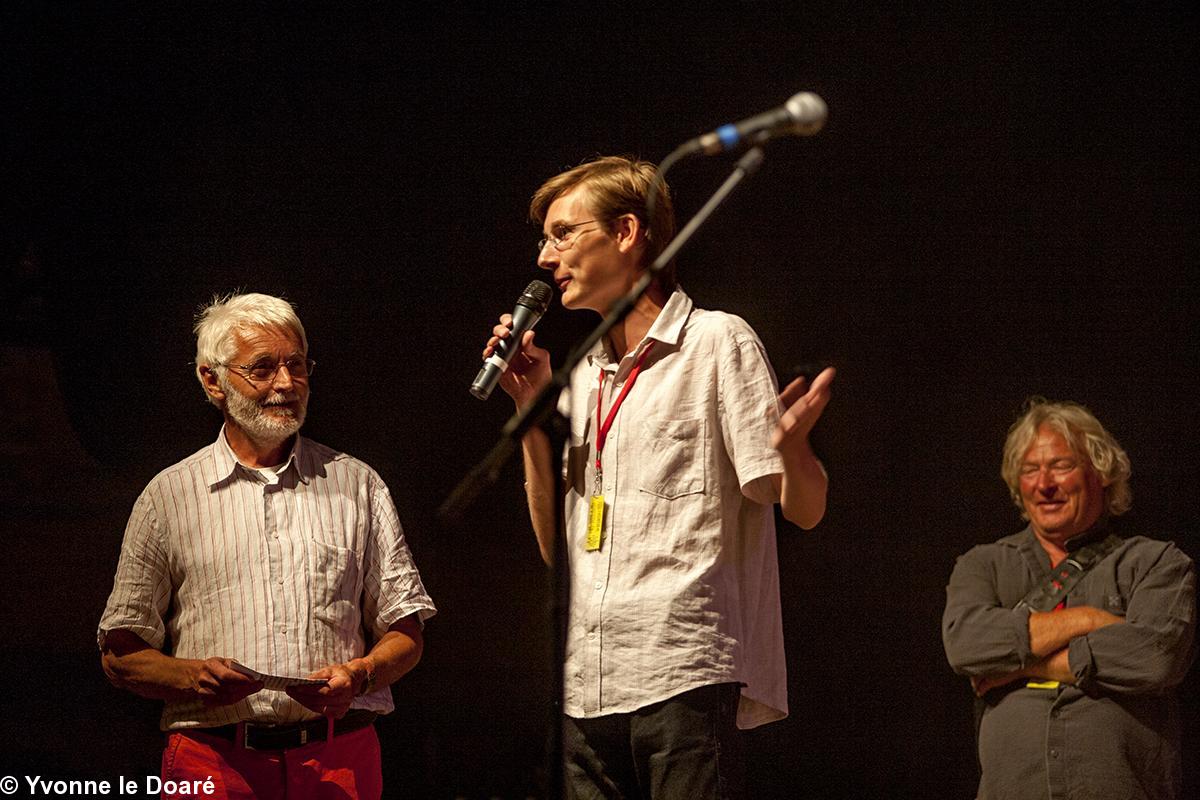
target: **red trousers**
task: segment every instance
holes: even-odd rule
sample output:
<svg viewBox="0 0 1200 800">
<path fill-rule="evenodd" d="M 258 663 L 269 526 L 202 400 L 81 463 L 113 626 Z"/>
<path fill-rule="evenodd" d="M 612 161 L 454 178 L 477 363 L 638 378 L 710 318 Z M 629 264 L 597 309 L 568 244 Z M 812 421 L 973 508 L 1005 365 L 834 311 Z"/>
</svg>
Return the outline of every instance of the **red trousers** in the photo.
<svg viewBox="0 0 1200 800">
<path fill-rule="evenodd" d="M 224 800 L 303 800 L 324 798 L 378 800 L 382 793 L 380 745 L 373 726 L 338 736 L 329 741 L 319 741 L 283 751 L 259 751 L 240 748 L 231 741 L 197 732 L 186 735 L 174 733 L 169 736 L 162 761 L 163 798 L 184 798 L 209 797 Z M 203 781 L 210 777 L 216 788 L 213 795 L 197 794 L 191 784 L 180 792 L 168 792 L 172 783 Z"/>
</svg>

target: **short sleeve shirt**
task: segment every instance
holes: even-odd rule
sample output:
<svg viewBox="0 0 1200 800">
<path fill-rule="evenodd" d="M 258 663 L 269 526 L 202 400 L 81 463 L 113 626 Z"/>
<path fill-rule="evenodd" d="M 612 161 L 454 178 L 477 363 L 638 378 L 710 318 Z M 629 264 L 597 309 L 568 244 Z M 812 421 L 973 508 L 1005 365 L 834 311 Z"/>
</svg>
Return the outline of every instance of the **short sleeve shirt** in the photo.
<svg viewBox="0 0 1200 800">
<path fill-rule="evenodd" d="M 745 684 L 737 722 L 743 729 L 784 717 L 788 711 L 771 476 L 782 472 L 782 461 L 769 442 L 780 414 L 776 380 L 759 338 L 741 318 L 695 308 L 684 291 L 675 291 L 646 336 L 628 355 L 614 361 L 600 345 L 576 367 L 564 403 L 572 424 L 565 457 L 567 546 L 573 581 L 566 673 L 566 713 L 577 718 L 632 711 L 702 685 L 734 681 Z M 650 342 L 653 346 L 612 424 L 602 455 L 603 537 L 599 551 L 586 550 L 588 506 L 595 487 L 597 410 L 601 370 L 605 373 L 602 403 L 606 414 Z"/>
<path fill-rule="evenodd" d="M 98 629 L 101 642 L 106 631 L 126 628 L 153 646 L 181 658 L 229 657 L 262 673 L 299 676 L 360 656 L 398 620 L 415 613 L 422 621 L 436 613 L 413 561 L 387 487 L 375 471 L 361 461 L 299 436 L 276 480 L 238 463 L 222 432 L 217 441 L 157 475 L 137 499 L 128 522 L 113 588 Z M 261 691 L 227 707 L 204 708 L 198 703 L 167 702 L 162 719 L 162 729 L 215 726 L 245 720 L 282 724 L 318 716 L 281 692 Z M 394 708 L 389 690 L 384 688 L 355 700 L 354 707 L 386 713 Z"/>
</svg>

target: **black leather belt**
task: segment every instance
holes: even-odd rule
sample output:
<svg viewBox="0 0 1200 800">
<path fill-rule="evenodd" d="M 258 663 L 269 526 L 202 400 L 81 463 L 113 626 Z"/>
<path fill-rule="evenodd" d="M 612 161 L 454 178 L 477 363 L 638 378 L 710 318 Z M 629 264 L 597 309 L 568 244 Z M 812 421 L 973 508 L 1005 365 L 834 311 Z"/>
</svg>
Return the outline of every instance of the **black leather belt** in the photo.
<svg viewBox="0 0 1200 800">
<path fill-rule="evenodd" d="M 216 727 L 188 729 L 177 731 L 185 735 L 196 733 L 220 737 L 250 750 L 284 750 L 302 746 L 314 742 L 326 740 L 328 733 L 328 719 L 321 719 L 286 725 L 265 725 L 247 722 Z M 343 717 L 334 722 L 332 735 L 337 736 L 364 728 L 372 724 L 377 716 L 375 712 L 353 708 Z M 244 735 L 239 742 L 239 728 L 244 728 Z"/>
</svg>

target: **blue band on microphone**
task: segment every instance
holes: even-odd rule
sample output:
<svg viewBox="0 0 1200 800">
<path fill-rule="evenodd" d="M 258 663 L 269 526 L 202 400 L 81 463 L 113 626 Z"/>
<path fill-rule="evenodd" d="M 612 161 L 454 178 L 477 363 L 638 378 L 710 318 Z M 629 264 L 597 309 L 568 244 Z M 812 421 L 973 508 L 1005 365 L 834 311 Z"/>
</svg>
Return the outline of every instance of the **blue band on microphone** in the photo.
<svg viewBox="0 0 1200 800">
<path fill-rule="evenodd" d="M 730 149 L 737 145 L 741 138 L 734 124 L 727 124 L 718 128 L 715 132 L 722 143 L 725 149 Z"/>
</svg>

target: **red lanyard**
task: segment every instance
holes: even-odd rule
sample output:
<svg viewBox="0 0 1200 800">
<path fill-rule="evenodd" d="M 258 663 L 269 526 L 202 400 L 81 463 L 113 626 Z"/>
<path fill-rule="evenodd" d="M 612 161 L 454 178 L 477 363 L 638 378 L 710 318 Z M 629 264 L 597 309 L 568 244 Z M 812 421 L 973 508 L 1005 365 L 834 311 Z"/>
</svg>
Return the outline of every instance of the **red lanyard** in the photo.
<svg viewBox="0 0 1200 800">
<path fill-rule="evenodd" d="M 609 430 L 621 405 L 636 381 L 638 376 L 647 357 L 654 344 L 654 340 L 650 340 L 638 358 L 627 379 L 625 384 L 614 401 L 607 416 L 601 423 L 603 388 L 606 374 L 602 368 L 599 375 L 599 387 L 597 399 L 596 472 L 598 481 L 602 471 L 601 464 L 601 454 L 604 447 Z"/>
</svg>

